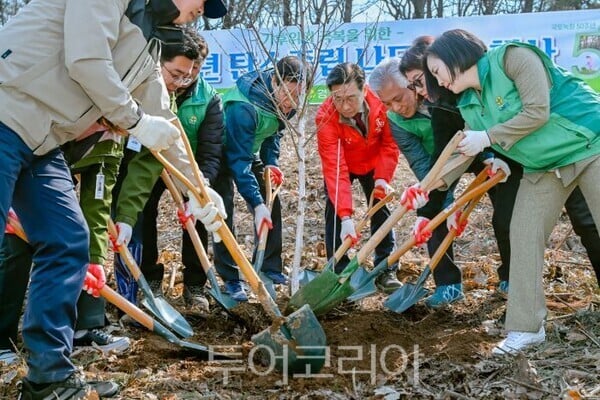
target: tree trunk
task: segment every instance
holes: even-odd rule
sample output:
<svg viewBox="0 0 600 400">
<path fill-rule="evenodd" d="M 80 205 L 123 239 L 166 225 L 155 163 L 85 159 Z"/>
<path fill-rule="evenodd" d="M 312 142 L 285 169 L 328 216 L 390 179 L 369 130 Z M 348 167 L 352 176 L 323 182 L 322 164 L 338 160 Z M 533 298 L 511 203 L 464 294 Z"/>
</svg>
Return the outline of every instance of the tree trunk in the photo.
<svg viewBox="0 0 600 400">
<path fill-rule="evenodd" d="M 352 18 L 352 16 L 353 0 L 345 0 L 344 4 L 343 17 L 343 23 L 347 23 L 351 22 Z"/>
</svg>

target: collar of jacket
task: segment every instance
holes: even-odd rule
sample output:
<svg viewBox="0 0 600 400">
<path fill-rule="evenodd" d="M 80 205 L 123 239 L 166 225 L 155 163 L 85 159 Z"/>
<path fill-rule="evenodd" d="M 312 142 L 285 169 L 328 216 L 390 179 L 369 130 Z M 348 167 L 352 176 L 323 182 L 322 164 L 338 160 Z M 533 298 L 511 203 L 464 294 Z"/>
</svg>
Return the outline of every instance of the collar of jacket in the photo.
<svg viewBox="0 0 600 400">
<path fill-rule="evenodd" d="M 154 36 L 162 40 L 160 36 L 161 26 L 173 26 L 173 20 L 179 16 L 180 12 L 172 0 L 131 0 L 125 13 L 132 23 L 138 26 L 142 31 L 147 40 Z"/>
</svg>

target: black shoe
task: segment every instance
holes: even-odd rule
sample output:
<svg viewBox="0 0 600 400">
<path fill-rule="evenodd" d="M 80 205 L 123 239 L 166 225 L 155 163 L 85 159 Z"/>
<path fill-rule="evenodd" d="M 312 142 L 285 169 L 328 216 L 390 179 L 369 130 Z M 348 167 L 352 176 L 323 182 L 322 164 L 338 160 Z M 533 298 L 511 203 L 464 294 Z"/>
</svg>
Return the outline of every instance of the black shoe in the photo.
<svg viewBox="0 0 600 400">
<path fill-rule="evenodd" d="M 104 352 L 113 352 L 119 354 L 124 352 L 130 347 L 130 339 L 127 337 L 114 336 L 100 329 L 92 329 L 88 330 L 75 331 L 73 342 L 74 347 L 86 347 L 90 346 L 96 348 L 98 348 Z"/>
<path fill-rule="evenodd" d="M 63 381 L 42 385 L 33 384 L 26 379 L 23 379 L 20 384 L 20 393 L 19 400 L 82 400 L 94 395 L 104 398 L 112 397 L 119 392 L 119 388 L 116 383 L 109 381 L 104 382 L 96 381 L 88 383 L 77 374 L 72 374 L 70 377 Z"/>
<path fill-rule="evenodd" d="M 378 288 L 387 294 L 394 292 L 397 289 L 403 285 L 398 279 L 396 274 L 396 270 L 387 270 L 380 275 L 376 280 L 376 284 Z"/>
<path fill-rule="evenodd" d="M 208 313 L 210 310 L 209 302 L 206 296 L 205 291 L 203 286 L 195 285 L 184 285 L 183 297 L 185 304 L 189 307 L 196 308 L 200 310 Z"/>
</svg>

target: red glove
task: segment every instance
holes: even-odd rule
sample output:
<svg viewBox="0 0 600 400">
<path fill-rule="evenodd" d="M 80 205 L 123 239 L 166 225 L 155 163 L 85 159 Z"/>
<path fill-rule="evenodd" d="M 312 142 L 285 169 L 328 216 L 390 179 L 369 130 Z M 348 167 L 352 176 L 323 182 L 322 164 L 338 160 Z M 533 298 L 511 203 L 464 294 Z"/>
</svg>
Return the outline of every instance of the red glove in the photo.
<svg viewBox="0 0 600 400">
<path fill-rule="evenodd" d="M 16 232 L 13 226 L 9 223 L 8 222 L 5 228 L 5 233 L 10 234 L 16 234 Z M 19 220 L 16 214 L 12 208 L 13 207 L 10 207 L 8 213 L 8 218 L 11 219 L 18 221 L 20 221 Z"/>
<path fill-rule="evenodd" d="M 272 165 L 268 165 L 267 164 L 266 169 L 270 171 L 270 175 L 271 183 L 276 186 L 277 186 L 281 185 L 284 181 L 284 175 L 280 168 L 276 166 Z"/>
<path fill-rule="evenodd" d="M 375 199 L 380 200 L 384 198 L 390 193 L 393 191 L 393 188 L 389 185 L 385 179 L 376 179 L 374 183 L 373 195 Z"/>
<path fill-rule="evenodd" d="M 87 273 L 83 285 L 83 290 L 94 297 L 100 297 L 100 291 L 104 286 L 106 282 L 105 272 L 102 265 L 89 263 Z"/>
<path fill-rule="evenodd" d="M 427 242 L 432 235 L 432 230 L 425 229 L 430 221 L 427 217 L 418 217 L 413 228 L 413 232 L 412 232 L 416 242 L 414 245 L 419 246 Z"/>
<path fill-rule="evenodd" d="M 428 196 L 428 192 L 421 188 L 419 183 L 418 183 L 405 189 L 401 196 L 400 203 L 409 210 L 414 210 L 423 207 L 429 200 Z"/>
<path fill-rule="evenodd" d="M 459 223 L 462 213 L 462 211 L 457 211 L 448 217 L 447 222 L 446 220 L 447 226 L 449 231 L 454 231 L 457 237 L 461 235 L 465 229 L 467 225 L 467 220 L 466 220 L 461 223 Z"/>
</svg>

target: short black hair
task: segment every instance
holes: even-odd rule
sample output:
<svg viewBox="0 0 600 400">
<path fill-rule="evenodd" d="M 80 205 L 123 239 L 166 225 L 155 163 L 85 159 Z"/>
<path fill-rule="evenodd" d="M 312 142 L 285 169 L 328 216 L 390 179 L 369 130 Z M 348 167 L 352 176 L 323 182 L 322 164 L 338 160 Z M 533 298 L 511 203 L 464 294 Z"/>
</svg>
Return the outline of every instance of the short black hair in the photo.
<svg viewBox="0 0 600 400">
<path fill-rule="evenodd" d="M 195 34 L 191 28 L 187 27 L 182 27 L 183 36 L 181 42 L 177 43 L 163 43 L 161 47 L 161 63 L 172 61 L 176 56 L 183 56 L 191 60 L 196 61 L 200 56 L 200 48 L 196 38 L 200 35 Z"/>
<path fill-rule="evenodd" d="M 190 28 L 186 26 L 182 28 L 184 28 L 184 35 L 190 36 L 188 37 L 195 42 L 198 48 L 199 55 L 196 60 L 201 64 L 205 61 L 209 53 L 209 48 L 208 44 L 203 36 L 199 34 L 199 32 L 195 29 Z"/>
<path fill-rule="evenodd" d="M 296 83 L 300 82 L 304 80 L 306 75 L 306 69 L 302 61 L 298 57 L 294 56 L 287 56 L 280 59 L 276 64 L 276 73 L 274 74 L 277 84 L 281 84 L 280 79 L 286 82 L 291 82 Z"/>
<path fill-rule="evenodd" d="M 425 52 L 434 40 L 434 37 L 429 35 L 418 36 L 413 42 L 412 45 L 402 56 L 399 68 L 401 73 L 405 76 L 409 71 L 416 70 L 423 70 L 427 68 L 425 64 Z"/>
<path fill-rule="evenodd" d="M 483 41 L 473 34 L 467 31 L 460 29 L 454 29 L 445 32 L 440 36 L 427 48 L 424 61 L 426 64 L 427 58 L 431 55 L 440 59 L 448 68 L 451 78 L 455 79 L 457 73 L 463 73 L 474 65 L 484 56 L 487 51 L 487 47 Z M 439 98 L 443 88 L 440 87 L 436 79 L 428 68 L 424 68 L 424 73 L 429 97 L 434 100 Z"/>
<path fill-rule="evenodd" d="M 355 63 L 345 62 L 335 66 L 329 73 L 326 80 L 326 84 L 329 90 L 331 90 L 333 86 L 338 85 L 346 84 L 351 82 L 355 82 L 358 88 L 362 90 L 365 84 L 365 71 Z"/>
</svg>

